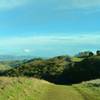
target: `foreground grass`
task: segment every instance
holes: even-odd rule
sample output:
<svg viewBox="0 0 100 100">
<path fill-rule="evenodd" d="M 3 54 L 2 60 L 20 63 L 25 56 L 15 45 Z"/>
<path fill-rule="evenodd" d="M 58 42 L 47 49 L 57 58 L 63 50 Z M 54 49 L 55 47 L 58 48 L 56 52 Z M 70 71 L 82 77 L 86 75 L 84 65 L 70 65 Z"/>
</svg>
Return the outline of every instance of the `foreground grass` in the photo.
<svg viewBox="0 0 100 100">
<path fill-rule="evenodd" d="M 12 77 L 14 78 L 4 77 L 0 77 L 0 100 L 100 100 L 100 95 L 99 97 L 100 91 L 100 80 L 96 80 L 83 83 L 70 86 L 57 85 L 49 83 L 50 82 L 45 81 L 32 78 L 18 77 L 20 78 Z"/>
<path fill-rule="evenodd" d="M 99 80 L 88 81 L 80 84 L 74 85 L 73 86 L 84 98 L 84 100 L 100 100 L 100 79 L 97 79 Z"/>
<path fill-rule="evenodd" d="M 1 77 L 0 80 L 0 100 L 42 100 L 43 96 L 44 97 L 46 90 L 47 92 L 48 82 L 42 81 L 41 79 L 41 81 L 36 79 L 30 78 L 13 78 Z"/>
<path fill-rule="evenodd" d="M 49 88 L 47 92 L 44 100 L 84 100 L 80 93 L 79 93 L 71 86 L 65 86 L 55 85 L 51 86 L 53 85 L 49 86 Z"/>
</svg>

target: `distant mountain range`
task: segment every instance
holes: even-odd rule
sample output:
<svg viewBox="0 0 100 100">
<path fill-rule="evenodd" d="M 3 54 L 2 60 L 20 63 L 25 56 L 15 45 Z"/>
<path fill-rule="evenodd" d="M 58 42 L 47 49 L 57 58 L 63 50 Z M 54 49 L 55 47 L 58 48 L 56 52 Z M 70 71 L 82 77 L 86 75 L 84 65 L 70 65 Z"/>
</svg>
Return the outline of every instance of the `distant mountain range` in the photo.
<svg viewBox="0 0 100 100">
<path fill-rule="evenodd" d="M 0 55 L 0 61 L 7 61 L 12 60 L 10 61 L 15 60 L 26 60 L 34 58 L 33 56 L 18 56 L 14 55 L 16 56 L 12 55 Z"/>
</svg>

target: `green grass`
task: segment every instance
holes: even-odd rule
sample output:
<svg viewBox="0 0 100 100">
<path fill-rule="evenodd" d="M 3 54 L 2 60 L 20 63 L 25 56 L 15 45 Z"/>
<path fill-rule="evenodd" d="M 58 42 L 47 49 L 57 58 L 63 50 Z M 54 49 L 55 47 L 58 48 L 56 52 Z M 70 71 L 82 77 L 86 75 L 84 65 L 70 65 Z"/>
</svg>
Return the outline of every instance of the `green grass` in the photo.
<svg viewBox="0 0 100 100">
<path fill-rule="evenodd" d="M 42 98 L 44 97 L 46 90 L 47 92 L 48 82 L 31 78 L 13 78 L 1 77 L 0 80 L 0 100 L 42 100 Z"/>
<path fill-rule="evenodd" d="M 39 80 L 34 78 L 18 77 L 20 78 L 14 77 L 0 77 L 0 100 L 100 100 L 100 80 L 96 80 L 82 83 L 81 84 L 77 84 L 69 86 L 65 85 L 56 85 L 43 80 Z"/>
<path fill-rule="evenodd" d="M 78 91 L 80 92 L 78 93 L 81 93 L 83 97 L 87 100 L 100 100 L 100 79 L 97 80 L 89 81 L 81 83 L 82 84 L 74 85 L 74 88 Z"/>
<path fill-rule="evenodd" d="M 3 70 L 1 71 L 11 69 L 11 67 L 10 66 L 6 64 L 1 64 L 0 62 L 0 70 Z"/>
<path fill-rule="evenodd" d="M 44 100 L 84 100 L 80 93 L 79 93 L 71 86 L 66 86 L 56 85 L 53 85 L 49 86 L 48 92 L 47 92 L 45 97 Z"/>
<path fill-rule="evenodd" d="M 74 62 L 79 62 L 83 60 L 83 58 L 73 57 L 70 59 Z"/>
</svg>

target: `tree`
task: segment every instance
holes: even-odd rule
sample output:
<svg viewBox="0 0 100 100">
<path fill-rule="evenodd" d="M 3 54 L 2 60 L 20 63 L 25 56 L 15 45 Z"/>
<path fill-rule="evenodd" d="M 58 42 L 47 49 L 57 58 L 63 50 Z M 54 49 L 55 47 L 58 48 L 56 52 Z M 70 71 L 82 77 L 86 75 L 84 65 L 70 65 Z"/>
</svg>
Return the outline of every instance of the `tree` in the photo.
<svg viewBox="0 0 100 100">
<path fill-rule="evenodd" d="M 98 55 L 96 56 L 100 56 L 100 50 L 97 50 L 96 54 Z"/>
<path fill-rule="evenodd" d="M 89 57 L 94 55 L 94 53 L 93 52 L 89 52 Z"/>
<path fill-rule="evenodd" d="M 86 58 L 94 55 L 94 53 L 90 51 L 83 51 L 85 52 L 81 52 L 76 56 L 82 58 Z"/>
</svg>

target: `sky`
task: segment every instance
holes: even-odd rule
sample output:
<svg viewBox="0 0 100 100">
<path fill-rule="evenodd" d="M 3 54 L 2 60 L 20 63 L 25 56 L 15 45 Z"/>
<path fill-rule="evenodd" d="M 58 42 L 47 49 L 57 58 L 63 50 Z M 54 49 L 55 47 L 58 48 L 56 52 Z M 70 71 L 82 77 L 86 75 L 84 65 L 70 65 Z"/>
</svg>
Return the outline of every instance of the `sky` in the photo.
<svg viewBox="0 0 100 100">
<path fill-rule="evenodd" d="M 0 0 L 0 55 L 4 54 L 11 55 L 31 55 L 35 57 L 50 57 L 58 55 L 67 55 L 65 54 L 74 55 L 78 53 L 78 52 L 85 51 L 95 51 L 100 49 L 100 0 Z"/>
</svg>

